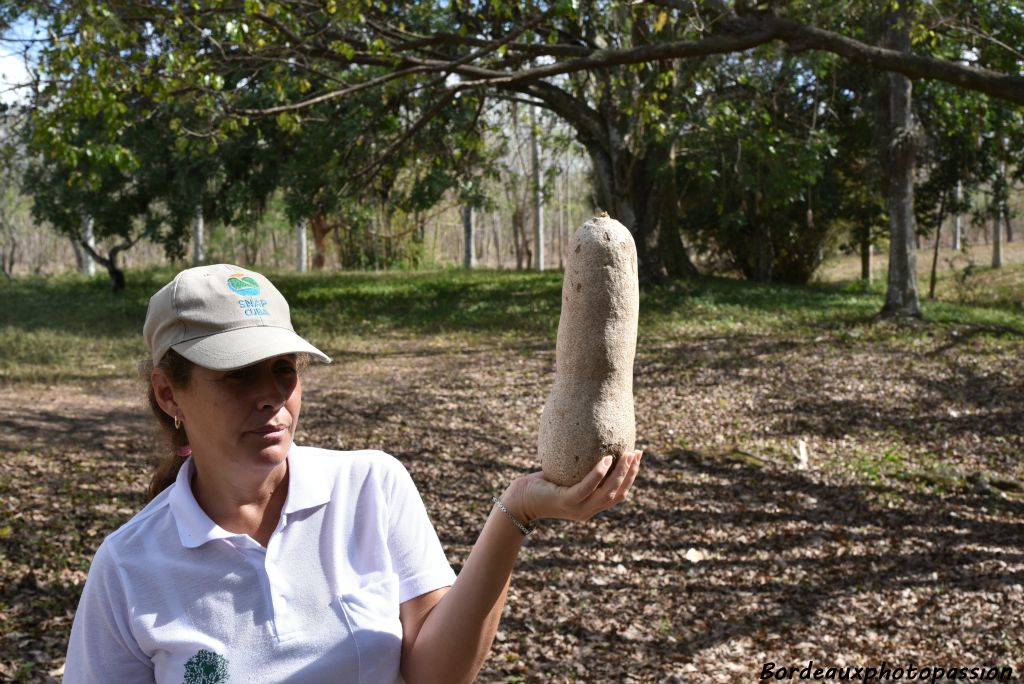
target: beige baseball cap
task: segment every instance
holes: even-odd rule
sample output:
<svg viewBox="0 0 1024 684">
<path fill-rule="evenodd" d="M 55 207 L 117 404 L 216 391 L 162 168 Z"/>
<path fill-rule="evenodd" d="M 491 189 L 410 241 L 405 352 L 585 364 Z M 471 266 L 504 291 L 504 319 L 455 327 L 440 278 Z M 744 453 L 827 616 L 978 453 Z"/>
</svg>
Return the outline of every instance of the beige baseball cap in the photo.
<svg viewBox="0 0 1024 684">
<path fill-rule="evenodd" d="M 228 264 L 214 264 L 184 270 L 150 298 L 143 333 L 155 364 L 171 349 L 200 366 L 214 370 L 230 370 L 247 366 L 274 356 L 293 353 L 306 353 L 321 362 L 330 364 L 331 358 L 296 334 L 292 326 L 288 303 L 272 283 L 261 274 Z"/>
</svg>

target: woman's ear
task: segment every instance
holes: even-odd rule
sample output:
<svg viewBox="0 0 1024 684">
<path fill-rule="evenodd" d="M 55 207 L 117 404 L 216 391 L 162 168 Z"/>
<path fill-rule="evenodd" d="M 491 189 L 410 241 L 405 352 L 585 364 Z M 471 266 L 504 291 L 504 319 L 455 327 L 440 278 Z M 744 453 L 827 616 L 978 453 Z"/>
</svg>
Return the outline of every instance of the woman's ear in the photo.
<svg viewBox="0 0 1024 684">
<path fill-rule="evenodd" d="M 169 380 L 166 373 L 161 368 L 154 368 L 150 376 L 150 382 L 153 388 L 155 398 L 161 409 L 171 417 L 180 416 L 180 409 L 175 397 L 175 389 Z"/>
</svg>

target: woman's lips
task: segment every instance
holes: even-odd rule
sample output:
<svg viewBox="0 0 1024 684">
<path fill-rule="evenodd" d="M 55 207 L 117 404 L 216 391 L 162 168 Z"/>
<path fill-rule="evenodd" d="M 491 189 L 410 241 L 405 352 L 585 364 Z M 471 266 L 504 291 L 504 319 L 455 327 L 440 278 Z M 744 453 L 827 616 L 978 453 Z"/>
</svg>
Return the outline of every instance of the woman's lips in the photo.
<svg viewBox="0 0 1024 684">
<path fill-rule="evenodd" d="M 283 425 L 277 425 L 273 426 L 268 426 L 250 431 L 251 432 L 264 439 L 271 440 L 283 438 L 287 433 L 288 427 Z"/>
</svg>

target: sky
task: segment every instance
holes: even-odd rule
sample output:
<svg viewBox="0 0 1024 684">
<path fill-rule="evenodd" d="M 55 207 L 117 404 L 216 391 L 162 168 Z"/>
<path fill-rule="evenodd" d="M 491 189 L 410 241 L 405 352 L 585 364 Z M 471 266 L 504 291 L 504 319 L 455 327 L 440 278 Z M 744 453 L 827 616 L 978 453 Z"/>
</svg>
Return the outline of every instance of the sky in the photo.
<svg viewBox="0 0 1024 684">
<path fill-rule="evenodd" d="M 31 22 L 18 22 L 0 36 L 0 102 L 10 104 L 25 99 L 27 95 L 24 89 L 11 89 L 16 85 L 25 83 L 29 78 L 22 52 L 25 45 L 22 41 L 32 37 L 33 28 Z M 43 29 L 36 29 L 38 35 Z"/>
</svg>

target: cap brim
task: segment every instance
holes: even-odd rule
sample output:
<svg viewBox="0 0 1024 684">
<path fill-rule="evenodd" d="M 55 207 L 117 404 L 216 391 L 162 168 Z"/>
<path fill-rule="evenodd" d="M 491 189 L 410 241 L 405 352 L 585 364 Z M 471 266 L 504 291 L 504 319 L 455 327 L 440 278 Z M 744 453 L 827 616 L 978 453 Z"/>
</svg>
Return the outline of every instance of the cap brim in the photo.
<svg viewBox="0 0 1024 684">
<path fill-rule="evenodd" d="M 213 370 L 232 370 L 248 366 L 275 356 L 304 353 L 311 355 L 313 359 L 322 363 L 331 363 L 331 358 L 286 327 L 255 326 L 239 328 L 175 344 L 170 347 L 194 364 Z"/>
</svg>

